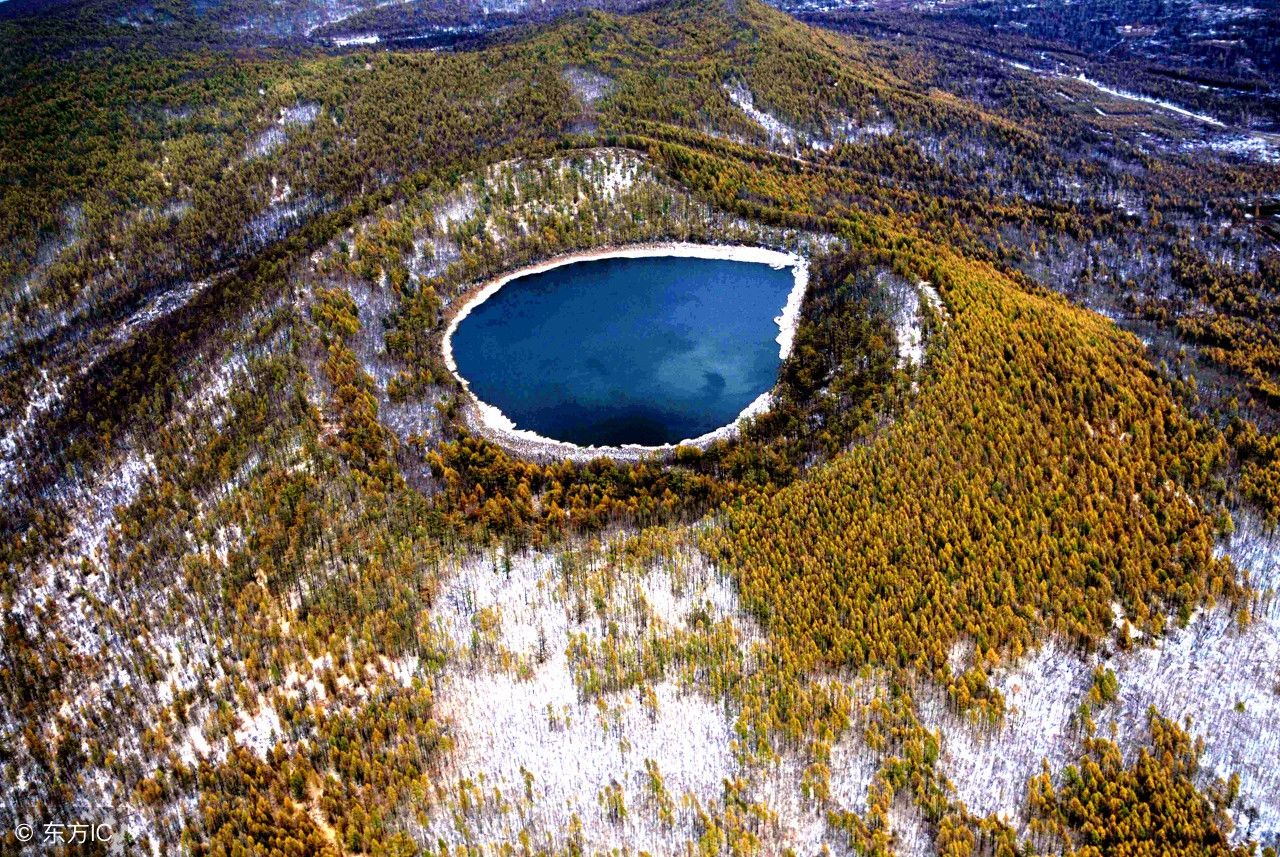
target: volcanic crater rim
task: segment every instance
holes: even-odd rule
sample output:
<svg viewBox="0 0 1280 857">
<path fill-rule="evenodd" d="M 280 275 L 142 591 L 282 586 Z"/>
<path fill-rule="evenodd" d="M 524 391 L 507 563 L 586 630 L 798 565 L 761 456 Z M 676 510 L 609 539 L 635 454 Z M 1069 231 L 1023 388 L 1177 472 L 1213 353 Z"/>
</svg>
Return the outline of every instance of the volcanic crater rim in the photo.
<svg viewBox="0 0 1280 857">
<path fill-rule="evenodd" d="M 729 245 L 674 242 L 604 247 L 565 254 L 506 272 L 475 289 L 450 317 L 440 343 L 445 365 L 465 392 L 464 418 L 472 429 L 508 450 L 525 457 L 567 459 L 583 461 L 603 457 L 619 460 L 634 460 L 669 453 L 681 446 L 705 448 L 717 441 L 736 436 L 740 420 L 767 412 L 772 403 L 772 387 L 753 400 L 730 423 L 693 438 L 659 445 L 625 444 L 617 446 L 580 444 L 549 437 L 519 427 L 497 407 L 480 399 L 460 372 L 453 353 L 452 337 L 469 314 L 512 281 L 577 263 L 612 258 L 634 259 L 664 257 L 705 259 L 765 264 L 775 269 L 792 268 L 794 280 L 786 301 L 775 321 L 779 330 L 777 337 L 780 361 L 785 361 L 792 351 L 803 299 L 808 285 L 808 261 L 802 254 L 752 245 Z"/>
</svg>

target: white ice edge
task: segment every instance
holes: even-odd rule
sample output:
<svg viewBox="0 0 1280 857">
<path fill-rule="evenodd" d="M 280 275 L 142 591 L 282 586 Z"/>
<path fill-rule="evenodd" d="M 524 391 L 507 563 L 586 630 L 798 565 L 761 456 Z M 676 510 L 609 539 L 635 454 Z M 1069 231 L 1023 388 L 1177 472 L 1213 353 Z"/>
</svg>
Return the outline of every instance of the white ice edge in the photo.
<svg viewBox="0 0 1280 857">
<path fill-rule="evenodd" d="M 679 446 L 707 447 L 715 441 L 734 437 L 740 420 L 764 413 L 772 403 L 771 390 L 763 393 L 745 407 L 731 423 L 697 437 L 661 445 L 584 446 L 543 436 L 531 430 L 521 429 L 497 407 L 483 401 L 472 391 L 468 381 L 459 373 L 452 350 L 452 337 L 461 323 L 472 311 L 513 280 L 583 261 L 611 258 L 679 257 L 762 263 L 777 269 L 792 267 L 794 272 L 794 283 L 780 314 L 774 320 L 778 327 L 779 359 L 784 360 L 791 354 L 803 299 L 808 283 L 808 265 L 800 255 L 765 248 L 739 245 L 708 245 L 685 243 L 664 243 L 613 248 L 569 254 L 509 272 L 487 283 L 467 301 L 449 321 L 442 339 L 442 353 L 446 367 L 474 402 L 482 427 L 504 439 L 537 445 L 539 451 L 555 451 L 570 457 L 623 455 L 627 457 L 672 451 Z"/>
</svg>

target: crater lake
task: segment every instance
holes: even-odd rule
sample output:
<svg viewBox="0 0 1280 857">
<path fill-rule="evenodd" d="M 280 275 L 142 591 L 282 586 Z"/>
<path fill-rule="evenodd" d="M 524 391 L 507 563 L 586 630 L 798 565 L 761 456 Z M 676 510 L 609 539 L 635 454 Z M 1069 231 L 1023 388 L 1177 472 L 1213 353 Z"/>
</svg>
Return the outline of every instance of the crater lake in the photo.
<svg viewBox="0 0 1280 857">
<path fill-rule="evenodd" d="M 728 425 L 774 385 L 780 363 L 779 318 L 798 279 L 794 258 L 788 265 L 683 255 L 647 255 L 639 258 L 616 256 L 568 262 L 545 270 L 515 276 L 466 312 L 452 332 L 450 346 L 457 373 L 483 405 L 497 408 L 518 429 L 583 446 L 661 445 L 694 439 Z M 790 257 L 754 251 L 780 260 Z M 725 248 L 705 248 L 712 254 Z"/>
</svg>

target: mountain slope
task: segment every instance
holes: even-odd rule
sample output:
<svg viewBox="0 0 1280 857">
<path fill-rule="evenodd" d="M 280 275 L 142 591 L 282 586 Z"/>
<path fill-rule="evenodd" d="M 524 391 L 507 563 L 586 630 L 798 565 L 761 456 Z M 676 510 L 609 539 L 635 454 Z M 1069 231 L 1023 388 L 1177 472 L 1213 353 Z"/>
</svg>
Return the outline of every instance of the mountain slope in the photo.
<svg viewBox="0 0 1280 857">
<path fill-rule="evenodd" d="M 1156 132 L 1199 140 L 1195 119 L 1140 110 L 1112 123 L 1076 103 L 1071 84 L 972 60 L 969 94 L 942 87 L 939 59 L 902 44 L 815 30 L 753 0 L 670 3 L 627 16 L 590 11 L 473 51 L 244 52 L 85 48 L 57 75 L 27 56 L 3 94 L 3 506 L 2 827 L 98 817 L 142 848 L 204 853 L 624 852 L 781 853 L 1083 852 L 1100 829 L 1116 849 L 1144 840 L 1127 818 L 1150 817 L 1164 849 L 1210 854 L 1278 842 L 1280 785 L 1265 759 L 1278 722 L 1274 544 L 1253 523 L 1266 514 L 1271 370 L 1264 334 L 1214 339 L 1213 322 L 1267 317 L 1274 250 L 1260 214 L 1275 168 L 1152 144 Z M 439 351 L 443 328 L 478 283 L 565 252 L 671 240 L 769 245 L 804 257 L 812 273 L 792 355 L 781 368 L 771 410 L 726 441 L 649 460 L 539 461 L 487 435 Z M 981 771 L 999 770 L 999 795 L 984 793 Z M 1114 314 L 1132 333 L 1055 291 Z M 1187 649 L 1215 658 L 1207 678 Z"/>
</svg>

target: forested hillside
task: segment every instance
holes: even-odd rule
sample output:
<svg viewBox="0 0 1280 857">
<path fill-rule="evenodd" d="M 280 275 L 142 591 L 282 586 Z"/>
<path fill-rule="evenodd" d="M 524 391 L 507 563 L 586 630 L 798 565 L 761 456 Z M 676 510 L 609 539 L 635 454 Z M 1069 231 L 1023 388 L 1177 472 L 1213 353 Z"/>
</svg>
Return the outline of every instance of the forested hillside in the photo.
<svg viewBox="0 0 1280 857">
<path fill-rule="evenodd" d="M 112 33 L 7 32 L 0 97 L 0 559 L 4 643 L 0 644 L 0 851 L 36 854 L 47 823 L 105 823 L 126 854 L 1273 854 L 1280 843 L 1280 611 L 1278 380 L 1276 162 L 1230 144 L 1248 124 L 1219 124 L 963 46 L 818 29 L 752 0 L 679 0 L 625 15 L 593 10 L 454 50 L 234 46 L 183 36 L 161 46 Z M 802 257 L 809 277 L 798 326 L 766 411 L 710 443 L 646 455 L 560 455 L 522 447 L 486 427 L 441 353 L 444 329 L 484 282 L 526 265 L 598 247 L 687 242 L 764 246 Z"/>
</svg>

